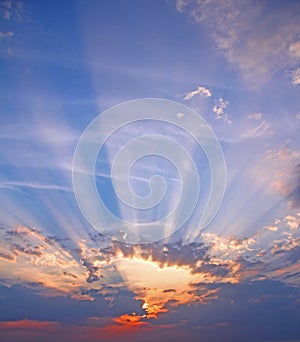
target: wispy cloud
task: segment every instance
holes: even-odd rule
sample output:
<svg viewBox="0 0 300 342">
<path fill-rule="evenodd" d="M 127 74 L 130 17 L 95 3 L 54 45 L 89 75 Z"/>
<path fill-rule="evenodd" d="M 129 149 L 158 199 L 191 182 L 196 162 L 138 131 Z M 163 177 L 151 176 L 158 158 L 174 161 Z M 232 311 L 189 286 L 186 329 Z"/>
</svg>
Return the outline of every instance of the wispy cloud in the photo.
<svg viewBox="0 0 300 342">
<path fill-rule="evenodd" d="M 242 136 L 246 138 L 255 138 L 263 136 L 264 137 L 273 133 L 270 123 L 264 120 L 256 127 L 248 130 L 246 132 L 242 133 Z"/>
<path fill-rule="evenodd" d="M 17 329 L 26 330 L 31 330 L 35 331 L 38 330 L 42 332 L 56 332 L 61 330 L 61 327 L 59 322 L 44 321 L 40 321 L 23 319 L 24 320 L 10 321 L 0 321 L 0 330 L 13 330 Z"/>
<path fill-rule="evenodd" d="M 266 185 L 267 185 L 271 192 L 276 192 L 281 196 L 283 196 L 289 204 L 291 208 L 299 208 L 300 204 L 300 200 L 299 181 L 300 177 L 299 158 L 299 151 L 285 147 L 281 148 L 269 149 L 261 162 L 257 164 L 256 170 L 253 170 L 253 176 L 258 179 Z"/>
<path fill-rule="evenodd" d="M 296 2 L 287 7 L 278 9 L 278 11 L 268 11 L 266 7 L 268 3 L 254 2 L 245 0 L 238 3 L 232 0 L 220 2 L 218 1 L 191 1 L 177 1 L 177 9 L 181 12 L 187 12 L 196 22 L 209 28 L 210 35 L 218 48 L 225 56 L 232 66 L 236 67 L 241 73 L 243 78 L 251 88 L 256 88 L 264 84 L 270 80 L 275 72 L 279 69 L 284 70 L 285 66 L 290 66 L 295 63 L 289 55 L 294 57 L 298 55 L 298 46 L 295 42 L 298 33 L 299 9 L 299 4 Z"/>
<path fill-rule="evenodd" d="M 291 56 L 296 58 L 300 58 L 300 40 L 293 42 L 289 47 L 289 52 Z"/>
<path fill-rule="evenodd" d="M 57 190 L 73 192 L 73 189 L 65 186 L 61 186 L 57 184 L 45 184 L 33 182 L 10 181 L 9 181 L 0 182 L 0 188 L 5 189 L 15 189 L 17 190 L 21 188 L 28 188 L 46 190 Z"/>
<path fill-rule="evenodd" d="M 263 116 L 262 113 L 258 112 L 254 113 L 250 113 L 252 114 L 247 115 L 247 119 L 252 120 L 260 120 L 262 117 Z"/>
<path fill-rule="evenodd" d="M 185 95 L 184 100 L 189 100 L 194 97 L 194 96 L 199 94 L 201 96 L 206 97 L 210 97 L 212 96 L 212 92 L 208 89 L 203 86 L 197 86 L 199 87 L 195 90 L 191 91 Z"/>
</svg>

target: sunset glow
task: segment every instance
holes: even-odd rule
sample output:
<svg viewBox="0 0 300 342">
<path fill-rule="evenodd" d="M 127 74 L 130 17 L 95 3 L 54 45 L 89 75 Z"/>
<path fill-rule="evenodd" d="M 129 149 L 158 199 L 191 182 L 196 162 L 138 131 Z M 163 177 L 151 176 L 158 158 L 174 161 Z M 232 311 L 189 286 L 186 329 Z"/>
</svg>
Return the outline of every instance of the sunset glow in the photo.
<svg viewBox="0 0 300 342">
<path fill-rule="evenodd" d="M 188 342 L 293 342 L 300 341 L 300 84 L 300 2 L 296 0 L 101 0 L 66 0 L 62 1 L 0 0 L 0 304 L 0 342 L 117 342 Z"/>
</svg>

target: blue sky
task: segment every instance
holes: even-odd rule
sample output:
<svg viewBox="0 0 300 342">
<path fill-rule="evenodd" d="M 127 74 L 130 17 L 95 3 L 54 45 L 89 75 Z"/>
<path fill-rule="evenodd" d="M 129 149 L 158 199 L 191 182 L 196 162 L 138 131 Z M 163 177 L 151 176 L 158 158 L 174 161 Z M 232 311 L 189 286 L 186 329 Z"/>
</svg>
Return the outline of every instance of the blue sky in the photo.
<svg viewBox="0 0 300 342">
<path fill-rule="evenodd" d="M 121 338 L 129 341 L 202 340 L 299 341 L 300 261 L 300 108 L 299 104 L 300 60 L 299 1 L 204 0 L 82 1 L 24 1 L 0 0 L 0 7 L 0 266 L 0 337 L 5 341 L 51 341 L 54 335 L 65 341 L 98 340 L 100 335 L 109 342 Z M 143 98 L 159 98 L 178 102 L 198 113 L 211 127 L 220 143 L 226 163 L 226 187 L 222 204 L 211 223 L 203 231 L 199 223 L 210 192 L 211 177 L 207 157 L 189 134 L 166 124 L 145 121 L 125 126 L 110 137 L 98 156 L 95 170 L 97 186 L 106 205 L 120 219 L 147 222 L 165 215 L 180 198 L 180 174 L 193 186 L 188 172 L 178 173 L 170 161 L 153 156 L 138 161 L 131 170 L 130 183 L 137 195 L 144 196 L 149 192 L 148 181 L 155 174 L 163 176 L 168 186 L 165 200 L 151 211 L 137 211 L 121 204 L 114 191 L 110 168 L 116 154 L 129 140 L 144 134 L 160 134 L 175 140 L 189 152 L 195 162 L 200 179 L 201 190 L 196 207 L 188 221 L 174 234 L 162 241 L 133 245 L 105 236 L 91 226 L 79 208 L 73 191 L 72 168 L 75 149 L 86 127 L 103 112 L 120 103 Z M 166 227 L 165 236 L 177 225 L 173 219 Z"/>
</svg>

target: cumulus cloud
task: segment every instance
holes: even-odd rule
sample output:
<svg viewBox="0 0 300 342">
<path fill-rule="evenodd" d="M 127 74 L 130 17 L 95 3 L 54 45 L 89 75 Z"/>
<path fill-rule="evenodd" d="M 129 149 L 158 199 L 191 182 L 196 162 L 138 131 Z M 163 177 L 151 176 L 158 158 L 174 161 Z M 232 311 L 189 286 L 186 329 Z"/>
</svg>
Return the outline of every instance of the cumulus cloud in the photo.
<svg viewBox="0 0 300 342">
<path fill-rule="evenodd" d="M 184 100 L 189 100 L 194 97 L 194 96 L 199 94 L 200 96 L 207 97 L 211 97 L 212 95 L 211 91 L 203 86 L 199 86 L 197 89 L 190 92 L 185 95 Z"/>
<path fill-rule="evenodd" d="M 223 98 L 219 98 L 215 101 L 215 105 L 213 107 L 213 111 L 216 115 L 216 118 L 221 118 L 225 112 L 229 104 L 229 101 L 223 99 Z"/>
<path fill-rule="evenodd" d="M 117 314 L 113 320 L 117 324 L 137 324 L 144 322 L 151 323 L 153 319 L 157 319 L 163 313 L 168 313 L 177 307 L 191 303 L 206 305 L 219 299 L 219 290 L 225 284 L 241 284 L 244 280 L 255 281 L 263 279 L 275 279 L 287 284 L 295 284 L 300 280 L 293 265 L 300 259 L 294 251 L 300 246 L 299 227 L 299 215 L 289 215 L 262 228 L 249 237 L 239 238 L 232 236 L 223 236 L 207 232 L 203 233 L 200 242 L 185 244 L 181 242 L 163 244 L 153 243 L 145 245 L 131 245 L 106 239 L 101 233 L 90 234 L 89 239 L 80 239 L 76 243 L 68 238 L 46 235 L 40 230 L 21 226 L 11 229 L 3 227 L 0 231 L 0 267 L 3 282 L 10 286 L 20 284 L 45 296 L 69 296 L 75 301 L 95 301 L 99 298 L 103 298 L 112 305 L 117 305 L 117 301 L 122 301 L 125 295 L 124 288 L 139 301 L 140 313 L 133 314 L 128 303 L 123 305 L 125 311 Z"/>
</svg>

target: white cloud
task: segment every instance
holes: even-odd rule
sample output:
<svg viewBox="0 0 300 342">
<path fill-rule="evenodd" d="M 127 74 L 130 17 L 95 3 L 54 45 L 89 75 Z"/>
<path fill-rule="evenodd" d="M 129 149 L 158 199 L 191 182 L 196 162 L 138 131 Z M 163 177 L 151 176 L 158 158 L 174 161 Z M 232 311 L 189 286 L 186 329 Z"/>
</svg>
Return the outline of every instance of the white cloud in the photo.
<svg viewBox="0 0 300 342">
<path fill-rule="evenodd" d="M 291 56 L 298 58 L 300 58 L 300 40 L 297 41 L 293 43 L 289 46 L 289 52 Z"/>
<path fill-rule="evenodd" d="M 73 189 L 68 187 L 55 184 L 45 184 L 33 182 L 12 181 L 11 181 L 5 181 L 0 183 L 0 189 L 16 189 L 16 190 L 20 188 L 29 188 L 45 190 L 57 190 L 64 191 L 73 192 Z"/>
<path fill-rule="evenodd" d="M 294 70 L 292 74 L 292 83 L 295 85 L 299 85 L 300 83 L 300 68 L 298 68 Z"/>
<path fill-rule="evenodd" d="M 300 120 L 300 114 L 299 112 L 296 116 L 297 119 Z"/>
<path fill-rule="evenodd" d="M 212 95 L 211 91 L 203 86 L 199 86 L 196 90 L 190 92 L 185 95 L 184 100 L 189 100 L 193 97 L 198 94 L 201 96 L 206 97 L 211 97 Z"/>
<path fill-rule="evenodd" d="M 221 118 L 229 104 L 230 103 L 222 98 L 219 98 L 215 103 L 215 105 L 213 107 L 213 111 L 216 115 L 216 118 Z"/>
<path fill-rule="evenodd" d="M 188 2 L 187 0 L 177 0 L 176 3 L 176 8 L 179 12 L 183 12 Z"/>
<path fill-rule="evenodd" d="M 295 62 L 293 57 L 298 56 L 299 50 L 298 42 L 294 43 L 299 31 L 299 16 L 300 4 L 296 2 L 285 7 L 284 10 L 274 8 L 271 10 L 267 7 L 268 2 L 264 2 L 245 0 L 237 1 L 233 0 L 221 1 L 216 0 L 204 1 L 197 1 L 190 0 L 183 3 L 177 1 L 177 9 L 181 12 L 185 12 L 207 31 L 221 53 L 225 56 L 229 63 L 237 69 L 250 88 L 258 88 L 272 79 L 273 74 L 288 67 L 293 67 Z"/>
</svg>

